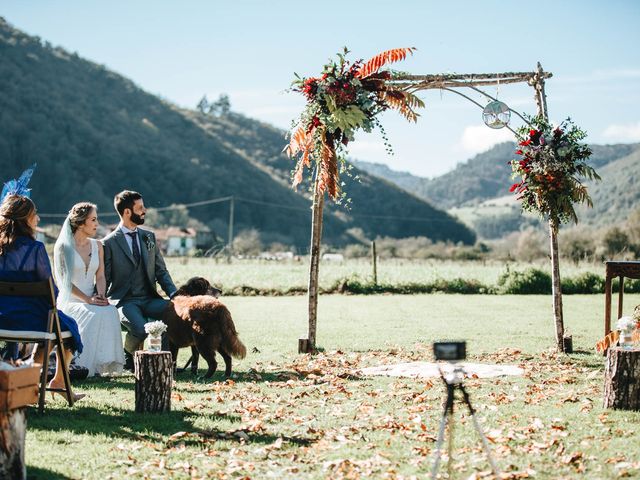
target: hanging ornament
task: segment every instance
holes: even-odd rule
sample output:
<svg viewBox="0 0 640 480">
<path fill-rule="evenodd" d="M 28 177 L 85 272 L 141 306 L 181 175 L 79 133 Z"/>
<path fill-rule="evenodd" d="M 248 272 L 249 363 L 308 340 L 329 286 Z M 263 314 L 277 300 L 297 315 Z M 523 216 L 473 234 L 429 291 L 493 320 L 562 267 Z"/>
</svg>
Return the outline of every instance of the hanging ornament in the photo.
<svg viewBox="0 0 640 480">
<path fill-rule="evenodd" d="M 486 105 L 483 111 L 483 121 L 489 128 L 498 129 L 505 127 L 509 123 L 511 115 L 511 111 L 507 105 L 501 101 L 495 100 Z"/>
</svg>

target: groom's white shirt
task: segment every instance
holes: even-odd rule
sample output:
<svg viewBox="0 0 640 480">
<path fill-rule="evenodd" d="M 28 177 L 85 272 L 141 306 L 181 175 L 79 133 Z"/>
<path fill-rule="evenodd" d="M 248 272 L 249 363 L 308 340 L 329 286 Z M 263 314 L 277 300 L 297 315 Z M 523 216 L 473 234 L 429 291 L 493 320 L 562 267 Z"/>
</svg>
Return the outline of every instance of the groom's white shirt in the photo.
<svg viewBox="0 0 640 480">
<path fill-rule="evenodd" d="M 131 236 L 127 234 L 129 233 L 135 232 L 137 233 L 138 232 L 137 228 L 133 230 L 129 229 L 123 225 L 121 223 L 119 227 L 125 235 L 125 239 L 132 253 L 133 253 L 132 240 Z M 140 236 L 141 235 L 137 235 L 136 238 L 138 243 L 139 251 L 141 251 Z"/>
</svg>

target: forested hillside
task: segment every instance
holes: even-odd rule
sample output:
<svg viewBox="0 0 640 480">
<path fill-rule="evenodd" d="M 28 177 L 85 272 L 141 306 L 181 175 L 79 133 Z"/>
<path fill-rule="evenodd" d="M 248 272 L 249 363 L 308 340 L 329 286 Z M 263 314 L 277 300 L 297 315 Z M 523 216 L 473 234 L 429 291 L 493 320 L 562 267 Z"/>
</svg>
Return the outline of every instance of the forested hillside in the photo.
<svg viewBox="0 0 640 480">
<path fill-rule="evenodd" d="M 16 30 L 0 18 L 0 173 L 9 179 L 34 162 L 39 165 L 32 182 L 34 199 L 43 213 L 63 213 L 79 200 L 95 201 L 103 212 L 112 212 L 113 194 L 126 187 L 143 192 L 148 207 L 194 202 L 231 195 L 235 196 L 235 229 L 257 228 L 266 242 L 280 242 L 305 248 L 308 244 L 310 221 L 309 202 L 304 191 L 292 192 L 288 180 L 291 163 L 281 152 L 285 140 L 283 131 L 234 113 L 218 118 L 180 109 L 142 90 L 130 81 L 106 68 Z M 378 236 L 405 237 L 420 235 L 437 240 L 472 243 L 475 237 L 472 231 L 445 213 L 391 184 L 360 172 L 361 183 L 347 182 L 346 188 L 353 201 L 353 209 L 329 208 L 325 218 L 324 238 L 327 243 L 341 244 Z M 189 215 L 219 231 L 225 231 L 228 214 L 226 203 L 189 209 Z"/>
</svg>

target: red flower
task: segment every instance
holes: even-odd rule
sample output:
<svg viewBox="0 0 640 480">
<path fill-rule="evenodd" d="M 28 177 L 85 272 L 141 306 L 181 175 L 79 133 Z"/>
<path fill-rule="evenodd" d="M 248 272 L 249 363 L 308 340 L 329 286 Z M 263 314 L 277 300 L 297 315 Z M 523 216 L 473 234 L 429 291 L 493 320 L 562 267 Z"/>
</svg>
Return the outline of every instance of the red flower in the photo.
<svg viewBox="0 0 640 480">
<path fill-rule="evenodd" d="M 510 192 L 514 192 L 522 183 L 522 182 L 518 183 L 515 183 L 511 186 L 509 190 Z"/>
<path fill-rule="evenodd" d="M 523 151 L 520 149 L 515 152 L 517 155 L 523 155 Z"/>
<path fill-rule="evenodd" d="M 529 133 L 530 138 L 531 137 L 535 136 L 538 132 L 534 129 L 531 129 Z"/>
<path fill-rule="evenodd" d="M 519 143 L 520 146 L 527 146 L 531 144 L 531 140 L 529 139 L 526 140 Z"/>
</svg>

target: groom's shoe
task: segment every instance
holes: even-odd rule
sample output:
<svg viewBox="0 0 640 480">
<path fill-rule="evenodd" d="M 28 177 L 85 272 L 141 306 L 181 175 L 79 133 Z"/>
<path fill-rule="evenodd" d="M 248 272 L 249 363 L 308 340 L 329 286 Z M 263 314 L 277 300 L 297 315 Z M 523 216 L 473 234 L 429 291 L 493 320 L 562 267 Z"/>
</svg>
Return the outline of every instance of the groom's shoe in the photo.
<svg viewBox="0 0 640 480">
<path fill-rule="evenodd" d="M 128 352 L 125 349 L 124 354 L 125 360 L 124 364 L 123 369 L 127 371 L 134 372 L 134 363 L 132 354 Z"/>
</svg>

